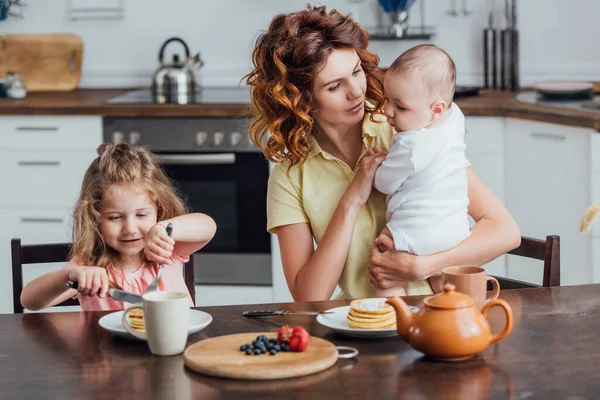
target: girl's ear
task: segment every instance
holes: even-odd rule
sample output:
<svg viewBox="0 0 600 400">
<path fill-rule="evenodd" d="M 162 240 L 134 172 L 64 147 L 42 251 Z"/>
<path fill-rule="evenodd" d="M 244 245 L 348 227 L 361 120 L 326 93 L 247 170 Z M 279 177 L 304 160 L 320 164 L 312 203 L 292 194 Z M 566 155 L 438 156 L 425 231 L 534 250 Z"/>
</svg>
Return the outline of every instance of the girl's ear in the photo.
<svg viewBox="0 0 600 400">
<path fill-rule="evenodd" d="M 437 122 L 448 108 L 448 104 L 443 100 L 439 100 L 434 102 L 430 105 L 431 117 L 431 122 Z"/>
</svg>

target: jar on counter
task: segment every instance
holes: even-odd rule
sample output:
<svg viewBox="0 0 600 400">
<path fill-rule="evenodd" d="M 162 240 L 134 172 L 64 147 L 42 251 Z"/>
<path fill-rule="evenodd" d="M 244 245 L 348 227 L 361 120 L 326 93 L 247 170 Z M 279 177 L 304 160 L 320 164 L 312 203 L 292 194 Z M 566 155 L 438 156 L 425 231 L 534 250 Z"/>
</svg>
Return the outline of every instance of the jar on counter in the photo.
<svg viewBox="0 0 600 400">
<path fill-rule="evenodd" d="M 7 76 L 5 81 L 5 85 L 6 97 L 10 99 L 24 99 L 26 96 L 26 86 L 24 78 L 21 73 L 15 72 L 7 72 Z"/>
</svg>

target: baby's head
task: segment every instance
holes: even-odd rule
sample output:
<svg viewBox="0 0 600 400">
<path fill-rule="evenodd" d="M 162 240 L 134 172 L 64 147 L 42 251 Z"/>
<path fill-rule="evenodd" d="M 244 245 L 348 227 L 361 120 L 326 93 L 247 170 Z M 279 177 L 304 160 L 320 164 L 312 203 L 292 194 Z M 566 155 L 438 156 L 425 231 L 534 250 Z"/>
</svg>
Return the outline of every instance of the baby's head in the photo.
<svg viewBox="0 0 600 400">
<path fill-rule="evenodd" d="M 98 156 L 91 164 L 84 176 L 80 195 L 74 210 L 73 244 L 72 255 L 77 257 L 89 265 L 104 267 L 116 261 L 120 255 L 137 255 L 144 249 L 144 236 L 157 222 L 185 213 L 185 206 L 161 168 L 157 160 L 147 149 L 126 144 L 102 145 L 97 150 Z"/>
<path fill-rule="evenodd" d="M 454 93 L 456 81 L 456 71 L 454 62 L 446 52 L 436 46 L 427 44 L 414 47 L 406 51 L 395 60 L 386 72 L 384 81 L 385 99 L 384 110 L 388 121 L 397 132 L 416 130 L 434 125 L 451 105 Z"/>
</svg>

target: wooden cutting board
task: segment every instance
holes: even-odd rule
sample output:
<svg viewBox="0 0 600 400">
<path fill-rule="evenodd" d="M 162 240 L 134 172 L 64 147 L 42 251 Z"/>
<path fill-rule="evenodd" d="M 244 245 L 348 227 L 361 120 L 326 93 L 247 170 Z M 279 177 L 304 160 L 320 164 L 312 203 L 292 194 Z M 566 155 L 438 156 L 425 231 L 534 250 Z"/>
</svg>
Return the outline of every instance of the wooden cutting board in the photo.
<svg viewBox="0 0 600 400">
<path fill-rule="evenodd" d="M 4 79 L 8 71 L 20 72 L 25 78 L 27 90 L 31 92 L 44 91 L 69 91 L 75 89 L 80 82 L 83 51 L 83 41 L 78 35 L 72 34 L 13 34 L 0 36 L 0 79 Z"/>
<path fill-rule="evenodd" d="M 211 376 L 236 379 L 259 380 L 270 380 L 297 377 L 311 374 L 325 370 L 336 363 L 338 356 L 338 352 L 335 346 L 330 342 L 320 338 L 311 336 L 309 341 L 309 345 L 304 352 L 280 352 L 273 356 L 269 354 L 247 355 L 239 349 L 241 345 L 250 343 L 260 335 L 264 335 L 271 339 L 277 336 L 275 332 L 249 333 L 221 336 L 200 341 L 187 348 L 184 353 L 184 362 L 187 367 L 197 372 Z"/>
</svg>

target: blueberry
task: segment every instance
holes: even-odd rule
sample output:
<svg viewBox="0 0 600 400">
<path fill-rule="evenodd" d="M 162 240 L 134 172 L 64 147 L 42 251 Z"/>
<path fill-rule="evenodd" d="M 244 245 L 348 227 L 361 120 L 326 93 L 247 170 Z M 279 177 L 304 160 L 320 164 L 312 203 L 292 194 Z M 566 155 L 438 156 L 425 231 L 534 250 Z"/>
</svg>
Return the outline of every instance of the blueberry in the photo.
<svg viewBox="0 0 600 400">
<path fill-rule="evenodd" d="M 278 344 L 278 340 L 275 338 L 273 338 L 269 340 L 269 342 L 275 345 Z"/>
<path fill-rule="evenodd" d="M 245 351 L 247 349 L 247 345 L 245 344 L 240 346 L 240 351 Z"/>
<path fill-rule="evenodd" d="M 250 355 L 254 352 L 250 349 L 248 347 L 245 351 L 246 356 L 247 355 Z"/>
<path fill-rule="evenodd" d="M 259 342 L 255 340 L 255 341 L 252 342 L 252 345 L 255 346 L 257 346 L 255 345 Z"/>
<path fill-rule="evenodd" d="M 277 352 L 275 349 L 272 349 L 268 352 L 270 352 L 270 355 L 274 355 L 278 353 Z"/>
<path fill-rule="evenodd" d="M 262 353 L 261 349 L 257 348 L 254 349 L 254 354 L 257 355 L 263 354 Z"/>
<path fill-rule="evenodd" d="M 283 343 L 281 346 L 281 350 L 285 352 L 289 352 L 291 349 L 288 343 Z"/>
<path fill-rule="evenodd" d="M 274 346 L 273 344 L 273 349 L 277 351 L 280 351 L 281 349 L 281 345 L 277 344 L 275 344 Z"/>
</svg>

